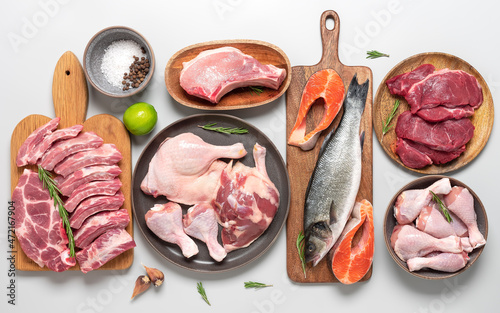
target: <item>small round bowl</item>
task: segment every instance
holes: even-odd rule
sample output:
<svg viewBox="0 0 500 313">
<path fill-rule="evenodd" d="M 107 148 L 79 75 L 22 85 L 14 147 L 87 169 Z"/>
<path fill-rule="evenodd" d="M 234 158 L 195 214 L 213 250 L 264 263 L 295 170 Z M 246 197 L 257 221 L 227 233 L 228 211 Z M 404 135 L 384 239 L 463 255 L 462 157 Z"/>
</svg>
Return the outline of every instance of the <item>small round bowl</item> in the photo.
<svg viewBox="0 0 500 313">
<path fill-rule="evenodd" d="M 136 31 L 130 28 L 122 26 L 112 26 L 104 29 L 100 31 L 91 38 L 87 45 L 84 53 L 83 64 L 85 74 L 87 79 L 93 87 L 105 95 L 118 98 L 128 97 L 138 93 L 144 90 L 150 82 L 154 72 L 155 66 L 155 60 L 153 51 L 147 40 L 140 34 Z M 114 86 L 108 82 L 101 70 L 102 59 L 106 48 L 113 42 L 120 40 L 133 40 L 146 50 L 146 56 L 150 62 L 150 66 L 149 71 L 146 75 L 144 81 L 136 88 L 131 88 L 125 91 L 118 87 Z"/>
<path fill-rule="evenodd" d="M 403 191 L 413 189 L 424 189 L 442 178 L 449 178 L 452 186 L 460 186 L 468 189 L 474 199 L 474 206 L 477 219 L 478 228 L 483 235 L 485 239 L 487 239 L 488 231 L 488 222 L 485 209 L 481 201 L 473 190 L 460 181 L 451 177 L 439 175 L 429 175 L 417 179 L 407 184 L 398 191 L 391 200 L 387 208 L 384 220 L 384 234 L 386 246 L 392 258 L 402 269 L 416 277 L 432 280 L 446 279 L 457 275 L 467 270 L 479 257 L 483 250 L 484 246 L 474 249 L 469 255 L 469 260 L 465 267 L 458 271 L 451 273 L 434 270 L 425 268 L 421 270 L 413 272 L 409 271 L 408 267 L 405 261 L 401 260 L 396 254 L 391 246 L 391 237 L 394 227 L 398 224 L 394 216 L 394 206 L 398 197 Z"/>
</svg>

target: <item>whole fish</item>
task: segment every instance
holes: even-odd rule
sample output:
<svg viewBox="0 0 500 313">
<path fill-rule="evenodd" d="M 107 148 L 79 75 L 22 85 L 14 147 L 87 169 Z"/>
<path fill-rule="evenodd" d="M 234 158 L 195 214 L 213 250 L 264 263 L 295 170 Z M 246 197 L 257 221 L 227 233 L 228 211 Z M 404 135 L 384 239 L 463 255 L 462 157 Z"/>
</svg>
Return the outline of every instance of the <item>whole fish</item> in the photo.
<svg viewBox="0 0 500 313">
<path fill-rule="evenodd" d="M 319 153 L 318 159 L 307 188 L 304 213 L 305 256 L 306 262 L 312 261 L 314 267 L 325 256 L 335 243 L 340 235 L 352 211 L 361 180 L 362 158 L 362 140 L 359 133 L 362 114 L 364 110 L 369 84 L 369 79 L 360 86 L 355 75 L 350 83 L 343 106 L 344 112 L 338 128 L 331 131 L 325 138 Z"/>
</svg>

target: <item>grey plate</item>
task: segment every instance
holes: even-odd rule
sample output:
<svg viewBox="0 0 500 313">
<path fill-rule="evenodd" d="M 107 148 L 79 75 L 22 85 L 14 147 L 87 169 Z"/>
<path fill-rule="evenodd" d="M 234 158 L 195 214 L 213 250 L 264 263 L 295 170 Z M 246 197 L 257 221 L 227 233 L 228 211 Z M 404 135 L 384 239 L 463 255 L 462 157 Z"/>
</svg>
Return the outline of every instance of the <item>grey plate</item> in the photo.
<svg viewBox="0 0 500 313">
<path fill-rule="evenodd" d="M 290 197 L 290 187 L 288 175 L 284 161 L 278 150 L 266 135 L 250 124 L 241 119 L 229 115 L 215 114 L 198 114 L 179 120 L 171 124 L 158 133 L 148 144 L 137 161 L 132 180 L 132 205 L 134 214 L 138 227 L 153 248 L 161 255 L 169 261 L 183 268 L 203 272 L 222 272 L 242 266 L 256 259 L 266 252 L 274 242 L 284 226 L 289 209 Z M 280 205 L 272 222 L 264 233 L 248 247 L 230 252 L 222 262 L 216 262 L 210 257 L 205 244 L 195 239 L 200 253 L 188 259 L 183 256 L 179 247 L 159 239 L 147 226 L 144 218 L 147 211 L 157 203 L 164 203 L 168 200 L 163 196 L 155 197 L 144 194 L 140 189 L 140 185 L 147 172 L 150 161 L 156 152 L 160 144 L 168 137 L 172 137 L 185 132 L 191 132 L 199 136 L 206 142 L 217 145 L 228 145 L 238 142 L 242 142 L 249 153 L 241 161 L 244 165 L 255 167 L 252 152 L 253 146 L 257 142 L 267 149 L 266 160 L 267 173 L 280 192 Z M 229 135 L 203 130 L 197 126 L 205 124 L 217 122 L 217 126 L 230 127 L 242 127 L 249 130 L 249 134 L 239 135 Z M 189 206 L 183 206 L 184 214 Z"/>
</svg>

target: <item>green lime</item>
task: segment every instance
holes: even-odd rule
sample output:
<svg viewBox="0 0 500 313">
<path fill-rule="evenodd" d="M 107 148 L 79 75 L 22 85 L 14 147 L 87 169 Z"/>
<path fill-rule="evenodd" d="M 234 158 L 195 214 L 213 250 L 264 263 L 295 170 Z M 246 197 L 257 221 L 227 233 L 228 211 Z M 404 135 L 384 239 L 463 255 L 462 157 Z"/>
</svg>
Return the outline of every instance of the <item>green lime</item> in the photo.
<svg viewBox="0 0 500 313">
<path fill-rule="evenodd" d="M 134 104 L 127 109 L 124 113 L 123 117 L 123 121 L 127 129 L 134 135 L 144 135 L 150 133 L 156 124 L 157 122 L 157 113 L 154 107 L 147 103 L 143 102 L 139 102 Z"/>
</svg>

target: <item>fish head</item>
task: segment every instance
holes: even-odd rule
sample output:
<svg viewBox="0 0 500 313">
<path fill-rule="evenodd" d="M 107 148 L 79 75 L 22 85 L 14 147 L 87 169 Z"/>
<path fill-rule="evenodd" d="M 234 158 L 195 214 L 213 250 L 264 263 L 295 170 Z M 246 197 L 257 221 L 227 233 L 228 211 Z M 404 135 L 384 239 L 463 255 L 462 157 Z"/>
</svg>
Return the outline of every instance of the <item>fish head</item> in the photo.
<svg viewBox="0 0 500 313">
<path fill-rule="evenodd" d="M 313 261 L 313 266 L 316 266 L 319 262 L 328 252 L 332 248 L 333 244 L 333 238 L 331 230 L 327 222 L 321 221 L 313 224 L 308 227 L 305 232 L 305 240 L 304 244 L 305 252 L 305 259 L 306 263 Z"/>
</svg>

